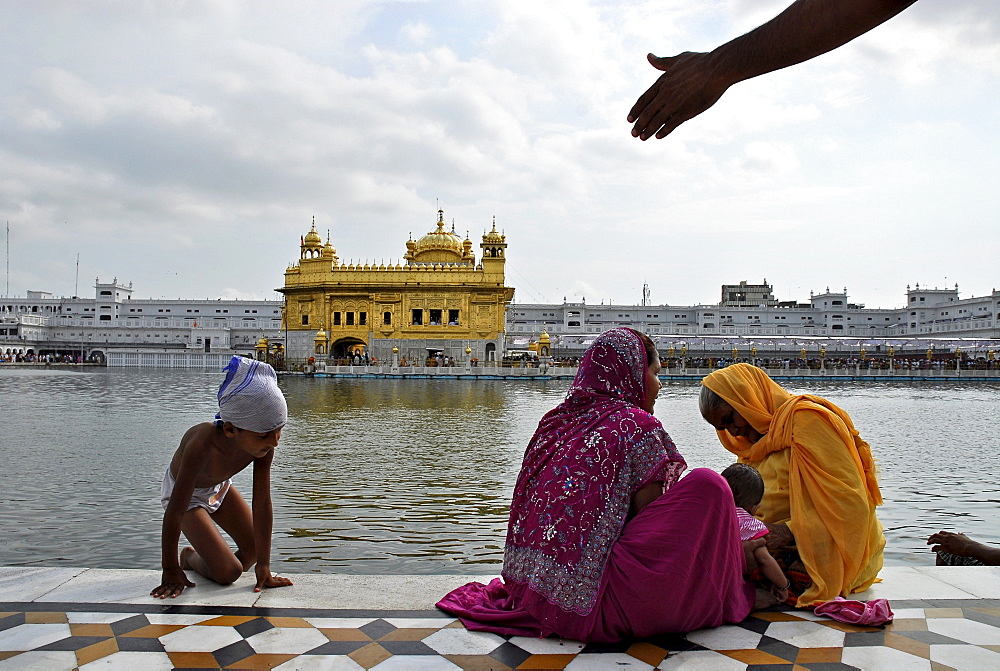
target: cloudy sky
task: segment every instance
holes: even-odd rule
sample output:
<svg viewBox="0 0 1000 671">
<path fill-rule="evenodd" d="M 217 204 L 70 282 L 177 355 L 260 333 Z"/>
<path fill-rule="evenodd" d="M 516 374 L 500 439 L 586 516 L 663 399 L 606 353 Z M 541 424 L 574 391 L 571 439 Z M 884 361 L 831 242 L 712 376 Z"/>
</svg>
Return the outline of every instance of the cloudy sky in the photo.
<svg viewBox="0 0 1000 671">
<path fill-rule="evenodd" d="M 808 300 L 809 290 L 842 289 L 870 307 L 901 307 L 906 285 L 959 286 L 962 298 L 1000 289 L 1000 2 L 922 0 L 886 24 L 827 56 L 734 86 L 713 108 L 661 141 L 631 138 L 627 111 L 657 75 L 644 56 L 710 49 L 773 17 L 789 0 L 602 2 L 580 0 L 247 2 L 217 0 L 158 2 L 12 0 L 4 3 L 0 56 L 0 226 L 7 222 L 3 292 L 23 296 L 28 289 L 91 296 L 95 277 L 134 283 L 136 298 L 272 298 L 313 219 L 325 238 L 328 229 L 341 260 L 400 260 L 408 237 L 432 231 L 439 205 L 458 233 L 478 240 L 494 219 L 508 240 L 508 281 L 518 302 L 639 303 L 646 282 L 654 304 L 717 303 L 722 283 L 768 280 L 780 300 Z"/>
</svg>

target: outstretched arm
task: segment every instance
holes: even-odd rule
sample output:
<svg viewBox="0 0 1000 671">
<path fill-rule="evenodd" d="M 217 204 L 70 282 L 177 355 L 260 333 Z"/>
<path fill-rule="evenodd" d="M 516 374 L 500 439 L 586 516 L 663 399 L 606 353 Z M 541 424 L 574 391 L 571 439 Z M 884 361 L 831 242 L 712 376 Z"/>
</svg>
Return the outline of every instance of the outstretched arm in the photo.
<svg viewBox="0 0 1000 671">
<path fill-rule="evenodd" d="M 975 541 L 969 538 L 964 534 L 945 531 L 939 531 L 928 538 L 927 544 L 932 545 L 932 551 L 936 552 L 943 551 L 958 556 L 971 557 L 980 561 L 985 565 L 1000 566 L 1000 548 L 995 548 Z"/>
<path fill-rule="evenodd" d="M 797 0 L 777 17 L 748 33 L 709 52 L 685 52 L 673 57 L 646 56 L 650 63 L 663 73 L 629 111 L 628 121 L 633 124 L 632 135 L 644 140 L 654 135 L 659 139 L 665 137 L 682 123 L 707 110 L 735 83 L 796 64 L 832 50 L 871 30 L 913 4 L 917 0 Z"/>
</svg>

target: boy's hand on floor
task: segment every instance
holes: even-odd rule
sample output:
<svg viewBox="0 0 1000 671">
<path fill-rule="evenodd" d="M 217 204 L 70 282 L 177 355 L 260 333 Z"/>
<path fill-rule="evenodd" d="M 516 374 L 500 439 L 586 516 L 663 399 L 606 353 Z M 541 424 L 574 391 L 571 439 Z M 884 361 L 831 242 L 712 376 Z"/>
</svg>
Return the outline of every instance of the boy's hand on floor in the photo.
<svg viewBox="0 0 1000 671">
<path fill-rule="evenodd" d="M 186 587 L 194 587 L 196 584 L 190 581 L 182 569 L 179 568 L 175 569 L 166 569 L 162 571 L 161 584 L 150 592 L 150 595 L 160 599 L 170 598 L 174 598 L 181 594 Z"/>
<path fill-rule="evenodd" d="M 272 588 L 293 585 L 292 581 L 288 578 L 272 575 L 269 570 L 257 571 L 257 581 L 254 591 L 259 592 L 266 588 Z"/>
</svg>

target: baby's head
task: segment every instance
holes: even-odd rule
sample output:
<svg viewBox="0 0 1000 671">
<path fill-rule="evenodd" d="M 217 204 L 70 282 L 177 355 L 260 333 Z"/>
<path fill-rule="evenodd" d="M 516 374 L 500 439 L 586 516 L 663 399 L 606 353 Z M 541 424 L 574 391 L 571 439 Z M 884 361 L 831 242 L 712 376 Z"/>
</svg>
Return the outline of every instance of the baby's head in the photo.
<svg viewBox="0 0 1000 671">
<path fill-rule="evenodd" d="M 762 477 L 756 469 L 746 464 L 736 463 L 728 467 L 722 472 L 722 476 L 726 479 L 732 491 L 736 505 L 752 513 L 762 499 L 764 492 L 764 483 Z"/>
</svg>

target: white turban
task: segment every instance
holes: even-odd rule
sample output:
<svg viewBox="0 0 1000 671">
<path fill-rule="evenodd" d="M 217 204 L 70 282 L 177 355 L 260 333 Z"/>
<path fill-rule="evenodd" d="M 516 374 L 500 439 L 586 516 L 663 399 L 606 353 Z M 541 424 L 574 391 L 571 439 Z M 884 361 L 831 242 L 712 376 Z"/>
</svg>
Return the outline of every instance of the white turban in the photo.
<svg viewBox="0 0 1000 671">
<path fill-rule="evenodd" d="M 223 370 L 228 373 L 218 392 L 219 412 L 217 418 L 231 423 L 238 428 L 260 433 L 267 433 L 284 425 L 287 420 L 287 405 L 284 397 L 277 384 L 277 378 L 274 369 L 266 363 L 234 355 L 228 365 Z"/>
</svg>

